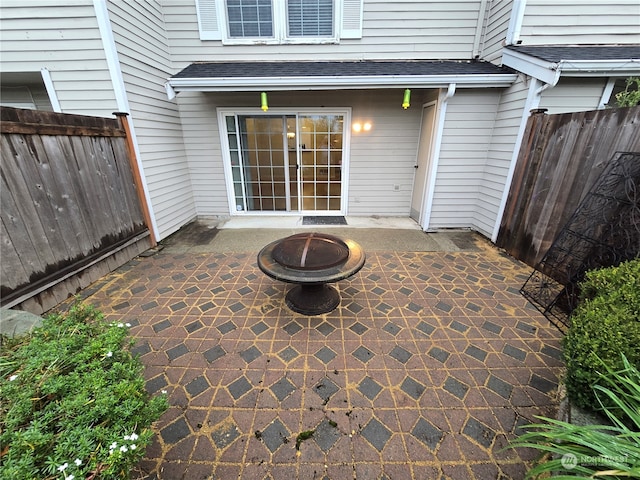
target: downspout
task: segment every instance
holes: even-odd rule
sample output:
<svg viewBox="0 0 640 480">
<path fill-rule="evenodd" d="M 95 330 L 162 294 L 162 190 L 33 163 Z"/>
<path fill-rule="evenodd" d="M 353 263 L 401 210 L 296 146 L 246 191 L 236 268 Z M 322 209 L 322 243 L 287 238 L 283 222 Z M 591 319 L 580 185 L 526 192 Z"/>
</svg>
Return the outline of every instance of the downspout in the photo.
<svg viewBox="0 0 640 480">
<path fill-rule="evenodd" d="M 127 95 L 121 69 L 114 37 L 109 17 L 106 0 L 93 0 L 95 10 L 104 50 L 117 104 L 117 109 L 119 112 L 130 113 Z M 141 197 L 143 211 L 147 211 L 150 221 L 149 227 L 152 246 L 155 245 L 159 237 L 157 225 L 144 172 L 138 143 L 132 120 L 129 124 L 129 130 L 128 134 L 135 157 L 135 161 L 137 165 L 137 170 L 139 178 L 134 181 L 141 186 L 143 195 Z"/>
<path fill-rule="evenodd" d="M 602 94 L 601 99 L 597 108 L 600 109 L 605 109 L 611 98 L 612 93 L 615 85 L 616 79 L 614 78 L 609 78 L 605 87 Z"/>
<path fill-rule="evenodd" d="M 481 0 L 480 5 L 478 17 L 478 21 L 475 34 L 472 54 L 472 58 L 475 59 L 480 56 L 480 44 L 484 37 L 484 33 L 486 28 L 487 20 L 487 6 L 488 0 Z"/>
<path fill-rule="evenodd" d="M 505 41 L 506 45 L 514 45 L 520 43 L 520 35 L 526 7 L 526 0 L 514 0 L 514 1 Z"/>
<path fill-rule="evenodd" d="M 429 227 L 432 209 L 433 205 L 434 193 L 439 162 L 442 139 L 446 115 L 447 106 L 448 100 L 454 96 L 456 89 L 456 83 L 449 84 L 446 94 L 440 93 L 439 108 L 436 131 L 434 136 L 435 140 L 433 150 L 433 159 L 429 175 L 429 183 L 427 186 L 427 193 L 423 210 L 425 213 L 422 229 L 427 231 Z"/>
<path fill-rule="evenodd" d="M 50 71 L 46 68 L 41 68 L 41 73 L 42 79 L 49 97 L 50 102 L 54 112 L 62 113 L 62 111 L 57 94 L 55 90 Z"/>
</svg>

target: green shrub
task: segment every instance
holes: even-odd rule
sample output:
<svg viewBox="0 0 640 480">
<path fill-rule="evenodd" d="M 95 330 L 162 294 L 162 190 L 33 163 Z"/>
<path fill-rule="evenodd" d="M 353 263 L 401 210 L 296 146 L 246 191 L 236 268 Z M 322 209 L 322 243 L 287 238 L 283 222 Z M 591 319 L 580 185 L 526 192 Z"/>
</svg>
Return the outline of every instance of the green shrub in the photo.
<svg viewBox="0 0 640 480">
<path fill-rule="evenodd" d="M 597 385 L 593 389 L 611 425 L 577 425 L 544 417 L 536 417 L 545 423 L 524 426 L 527 432 L 511 442 L 509 448 L 524 447 L 536 448 L 542 452 L 541 459 L 529 470 L 526 478 L 540 478 L 560 480 L 568 480 L 576 478 L 606 478 L 615 479 L 640 478 L 640 371 L 621 356 L 622 369 L 618 371 L 612 370 L 601 363 L 601 368 L 605 372 L 601 379 L 602 385 Z M 627 421 L 622 422 L 617 414 L 624 413 Z"/>
<path fill-rule="evenodd" d="M 0 352 L 0 443 L 1 447 L 0 478 L 25 479 L 128 479 L 131 470 L 141 459 L 153 434 L 149 427 L 169 407 L 164 395 L 151 398 L 146 392 L 141 362 L 129 352 L 132 341 L 127 341 L 128 331 L 125 324 L 107 324 L 100 313 L 88 306 L 77 304 L 65 315 L 51 315 L 30 335 L 14 340 L 4 340 Z"/>
<path fill-rule="evenodd" d="M 581 298 L 578 306 L 572 315 L 570 328 L 564 340 L 564 357 L 567 369 L 565 382 L 569 398 L 577 406 L 594 411 L 600 410 L 600 406 L 592 387 L 600 383 L 603 363 L 614 371 L 622 369 L 622 354 L 637 368 L 640 364 L 640 260 L 636 260 L 625 262 L 616 267 L 605 268 L 588 272 L 585 279 L 581 284 Z"/>
<path fill-rule="evenodd" d="M 619 107 L 631 107 L 635 106 L 640 105 L 640 77 L 630 77 L 626 79 L 625 86 L 624 90 L 616 94 L 616 105 Z"/>
</svg>

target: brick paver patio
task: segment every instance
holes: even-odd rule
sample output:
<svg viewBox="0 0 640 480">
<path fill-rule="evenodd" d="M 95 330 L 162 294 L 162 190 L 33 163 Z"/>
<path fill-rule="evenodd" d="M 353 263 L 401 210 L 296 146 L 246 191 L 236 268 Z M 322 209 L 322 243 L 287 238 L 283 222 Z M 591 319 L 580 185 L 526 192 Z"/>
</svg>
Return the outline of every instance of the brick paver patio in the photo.
<svg viewBox="0 0 640 480">
<path fill-rule="evenodd" d="M 157 434 L 142 464 L 143 478 L 174 479 L 461 479 L 522 479 L 535 452 L 528 450 L 503 450 L 519 426 L 535 421 L 534 415 L 556 416 L 558 380 L 562 372 L 560 333 L 517 292 L 531 269 L 503 254 L 481 239 L 474 250 L 454 253 L 368 251 L 365 267 L 351 279 L 337 283 L 343 301 L 336 310 L 324 316 L 308 317 L 291 312 L 282 301 L 289 286 L 270 279 L 257 269 L 255 252 L 180 254 L 162 251 L 148 258 L 137 258 L 80 294 L 112 320 L 132 323 L 131 332 L 144 365 L 149 392 L 168 391 L 171 407 L 156 425 Z"/>
</svg>

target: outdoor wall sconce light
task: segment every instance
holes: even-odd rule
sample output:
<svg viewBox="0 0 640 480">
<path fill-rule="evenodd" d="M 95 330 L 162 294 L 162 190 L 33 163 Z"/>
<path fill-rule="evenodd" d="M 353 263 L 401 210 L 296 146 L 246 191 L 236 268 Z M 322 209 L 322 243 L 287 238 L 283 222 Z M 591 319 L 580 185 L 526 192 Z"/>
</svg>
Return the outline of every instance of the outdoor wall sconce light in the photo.
<svg viewBox="0 0 640 480">
<path fill-rule="evenodd" d="M 410 97 L 411 93 L 410 89 L 405 89 L 404 94 L 402 106 L 405 110 L 406 109 L 410 106 Z"/>
<path fill-rule="evenodd" d="M 265 113 L 268 109 L 268 103 L 267 94 L 266 92 L 262 92 L 261 95 L 261 108 Z"/>
<path fill-rule="evenodd" d="M 371 130 L 372 126 L 373 125 L 369 122 L 365 122 L 364 124 L 359 122 L 356 122 L 352 124 L 352 128 L 355 133 L 359 133 L 363 131 L 367 132 Z"/>
</svg>

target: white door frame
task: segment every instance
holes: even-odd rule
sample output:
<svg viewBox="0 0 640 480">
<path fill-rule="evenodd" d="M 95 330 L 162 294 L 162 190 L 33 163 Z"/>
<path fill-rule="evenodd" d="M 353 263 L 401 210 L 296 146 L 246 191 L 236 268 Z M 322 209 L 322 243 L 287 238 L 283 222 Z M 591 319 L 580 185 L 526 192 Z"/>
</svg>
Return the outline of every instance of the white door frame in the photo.
<svg viewBox="0 0 640 480">
<path fill-rule="evenodd" d="M 266 215 L 270 216 L 279 215 L 285 216 L 314 215 L 347 215 L 348 209 L 348 198 L 351 132 L 351 107 L 331 108 L 308 107 L 288 108 L 278 107 L 270 108 L 266 113 L 259 108 L 235 108 L 225 107 L 217 109 L 218 128 L 219 134 L 229 209 L 229 214 L 233 216 L 246 215 Z M 341 172 L 342 177 L 341 188 L 341 208 L 339 212 L 335 210 L 306 211 L 302 210 L 288 211 L 239 211 L 235 209 L 235 195 L 233 187 L 233 176 L 231 168 L 231 158 L 225 117 L 230 115 L 273 116 L 284 116 L 289 115 L 297 118 L 301 115 L 331 115 L 329 114 L 341 115 L 343 119 L 343 160 Z"/>
<path fill-rule="evenodd" d="M 411 210 L 414 211 L 414 205 L 418 207 L 418 215 L 417 222 L 423 229 L 427 228 L 424 224 L 427 189 L 429 184 L 428 180 L 431 172 L 430 168 L 433 157 L 434 134 L 436 130 L 437 108 L 437 101 L 431 101 L 422 105 L 421 117 L 418 144 L 417 148 L 414 175 L 414 180 L 411 201 Z M 433 115 L 431 128 L 429 132 L 423 132 L 423 127 L 425 123 L 425 114 Z M 417 189 L 421 190 L 420 194 L 420 198 L 414 201 L 414 195 Z M 428 113 L 427 109 L 433 107 L 433 111 Z"/>
</svg>

